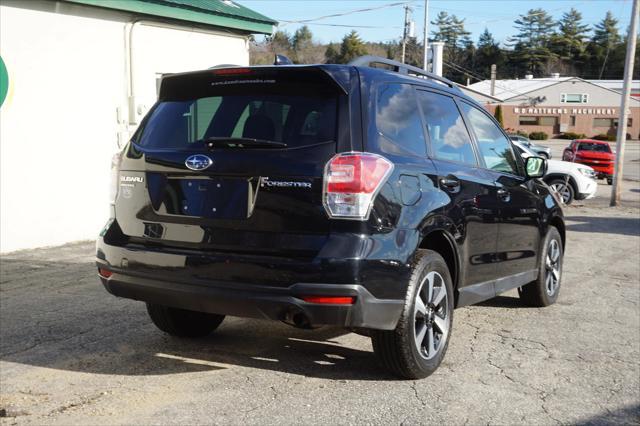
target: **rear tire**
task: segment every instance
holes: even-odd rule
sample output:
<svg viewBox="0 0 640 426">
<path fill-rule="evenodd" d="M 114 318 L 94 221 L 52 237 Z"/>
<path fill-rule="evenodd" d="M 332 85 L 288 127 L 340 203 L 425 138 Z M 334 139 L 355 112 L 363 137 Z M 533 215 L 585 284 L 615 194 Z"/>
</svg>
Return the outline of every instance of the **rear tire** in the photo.
<svg viewBox="0 0 640 426">
<path fill-rule="evenodd" d="M 153 323 L 161 330 L 173 336 L 193 338 L 207 336 L 221 324 L 225 317 L 224 315 L 220 315 L 186 310 L 159 305 L 147 303 L 147 311 Z"/>
<path fill-rule="evenodd" d="M 611 178 L 607 178 L 606 181 L 607 179 L 607 184 L 610 185 L 614 184 L 613 183 L 613 179 Z"/>
<path fill-rule="evenodd" d="M 562 240 L 559 231 L 554 227 L 550 227 L 543 246 L 544 247 L 540 262 L 538 278 L 534 281 L 518 289 L 520 299 L 526 304 L 533 307 L 545 307 L 555 303 L 557 299 L 560 290 L 562 274 L 563 254 Z"/>
<path fill-rule="evenodd" d="M 445 355 L 450 337 L 453 318 L 454 297 L 451 276 L 445 261 L 438 253 L 430 250 L 419 250 L 412 267 L 412 272 L 407 291 L 404 308 L 395 330 L 372 330 L 371 335 L 374 352 L 383 366 L 393 374 L 403 379 L 417 379 L 427 377 L 437 369 Z"/>
</svg>

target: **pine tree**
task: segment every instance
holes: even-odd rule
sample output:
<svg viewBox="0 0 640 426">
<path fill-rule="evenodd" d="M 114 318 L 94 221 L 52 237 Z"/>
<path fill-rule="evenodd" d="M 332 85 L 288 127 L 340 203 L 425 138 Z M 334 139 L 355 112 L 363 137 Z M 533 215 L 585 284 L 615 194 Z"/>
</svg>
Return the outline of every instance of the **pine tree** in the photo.
<svg viewBox="0 0 640 426">
<path fill-rule="evenodd" d="M 612 70 L 618 68 L 613 57 L 620 56 L 615 54 L 620 49 L 621 39 L 617 25 L 619 21 L 614 18 L 612 13 L 608 11 L 604 19 L 594 26 L 594 33 L 592 38 L 587 47 L 587 52 L 590 58 L 590 63 L 587 71 L 589 78 L 620 78 L 612 74 Z"/>
<path fill-rule="evenodd" d="M 585 44 L 586 34 L 589 30 L 589 26 L 582 24 L 582 14 L 573 8 L 568 12 L 564 13 L 562 17 L 558 22 L 558 33 L 551 37 L 551 50 L 562 59 L 569 61 L 580 60 L 585 48 Z"/>
<path fill-rule="evenodd" d="M 521 15 L 515 22 L 515 27 L 519 32 L 512 38 L 515 42 L 512 59 L 517 62 L 516 66 L 521 71 L 529 72 L 535 74 L 542 74 L 545 65 L 553 55 L 549 47 L 550 35 L 556 24 L 548 13 L 542 9 L 530 9 L 526 15 Z"/>
<path fill-rule="evenodd" d="M 335 45 L 336 44 L 330 43 L 327 47 L 325 53 L 325 63 L 331 64 L 340 63 L 338 62 L 339 56 L 339 52 Z"/>
<path fill-rule="evenodd" d="M 352 30 L 349 34 L 345 35 L 341 43 L 339 55 L 337 59 L 337 63 L 347 63 L 357 57 L 362 56 L 367 54 L 366 46 L 365 45 L 355 30 Z"/>
<path fill-rule="evenodd" d="M 309 28 L 305 25 L 295 31 L 294 35 L 291 39 L 291 43 L 295 58 L 293 58 L 296 63 L 304 63 L 311 52 L 310 52 L 313 48 L 313 37 L 312 33 Z"/>
<path fill-rule="evenodd" d="M 270 47 L 272 52 L 279 54 L 289 55 L 292 48 L 291 38 L 289 34 L 285 31 L 276 31 L 273 35 L 267 38 L 267 41 Z"/>
<path fill-rule="evenodd" d="M 474 72 L 486 78 L 490 78 L 491 65 L 496 64 L 499 74 L 504 72 L 502 69 L 506 58 L 504 53 L 489 31 L 486 27 L 484 31 L 480 36 L 478 42 L 474 60 Z"/>
<path fill-rule="evenodd" d="M 446 11 L 441 11 L 431 23 L 438 28 L 432 32 L 434 41 L 439 41 L 444 42 L 445 75 L 449 78 L 461 82 L 465 81 L 465 74 L 446 64 L 450 63 L 458 67 L 467 68 L 473 68 L 475 48 L 470 38 L 470 32 L 466 31 L 464 24 L 464 19 L 460 19 L 453 15 L 448 15 Z"/>
</svg>

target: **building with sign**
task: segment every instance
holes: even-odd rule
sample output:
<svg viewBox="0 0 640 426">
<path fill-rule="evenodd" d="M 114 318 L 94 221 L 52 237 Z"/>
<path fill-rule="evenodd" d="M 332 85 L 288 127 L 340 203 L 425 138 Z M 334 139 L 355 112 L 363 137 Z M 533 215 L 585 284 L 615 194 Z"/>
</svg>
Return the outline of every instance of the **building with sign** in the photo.
<svg viewBox="0 0 640 426">
<path fill-rule="evenodd" d="M 496 80 L 492 94 L 491 81 L 487 80 L 470 85 L 466 93 L 485 105 L 488 110 L 494 112 L 497 105 L 502 105 L 504 127 L 508 130 L 530 132 L 543 131 L 551 137 L 566 132 L 578 133 L 591 137 L 602 134 L 615 135 L 617 130 L 619 110 L 621 102 L 621 93 L 617 88 L 623 85 L 607 79 L 601 86 L 598 80 L 585 80 L 575 77 L 561 77 L 557 74 L 547 78 L 534 78 L 530 76 L 521 80 Z M 630 113 L 626 127 L 629 138 L 640 139 L 640 99 L 633 95 L 630 100 Z M 640 85 L 640 81 L 634 80 L 631 88 L 637 91 Z"/>
<path fill-rule="evenodd" d="M 222 64 L 249 65 L 249 42 L 251 34 L 271 34 L 276 22 L 231 0 L 0 0 L 0 252 L 95 238 L 109 216 L 110 159 L 137 127 L 139 121 L 156 100 L 158 83 L 163 74 L 203 69 Z"/>
</svg>

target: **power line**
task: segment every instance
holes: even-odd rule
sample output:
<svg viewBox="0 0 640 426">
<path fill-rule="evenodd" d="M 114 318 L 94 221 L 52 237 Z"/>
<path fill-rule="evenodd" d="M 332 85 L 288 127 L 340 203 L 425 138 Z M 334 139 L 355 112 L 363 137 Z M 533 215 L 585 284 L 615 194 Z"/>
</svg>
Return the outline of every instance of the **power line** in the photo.
<svg viewBox="0 0 640 426">
<path fill-rule="evenodd" d="M 291 23 L 298 24 L 304 24 L 335 17 L 339 17 L 346 16 L 357 13 L 361 13 L 366 12 L 383 9 L 391 7 L 407 5 L 415 0 L 410 1 L 396 2 L 378 6 L 365 8 L 356 9 L 348 11 L 341 13 L 337 13 L 313 18 L 298 20 L 279 20 L 279 22 Z"/>
</svg>

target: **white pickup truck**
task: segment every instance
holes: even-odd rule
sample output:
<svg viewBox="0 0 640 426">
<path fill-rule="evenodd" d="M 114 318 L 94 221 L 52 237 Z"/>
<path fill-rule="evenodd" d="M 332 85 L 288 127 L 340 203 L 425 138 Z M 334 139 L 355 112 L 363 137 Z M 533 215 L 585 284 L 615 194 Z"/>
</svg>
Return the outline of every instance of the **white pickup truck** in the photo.
<svg viewBox="0 0 640 426">
<path fill-rule="evenodd" d="M 571 203 L 574 199 L 578 200 L 594 198 L 597 188 L 596 173 L 591 167 L 581 164 L 570 162 L 549 159 L 547 162 L 548 167 L 543 179 L 548 185 L 558 193 L 563 203 L 567 205 Z M 522 157 L 539 156 L 517 141 L 512 142 Z"/>
</svg>

